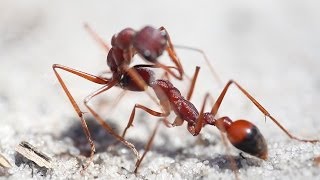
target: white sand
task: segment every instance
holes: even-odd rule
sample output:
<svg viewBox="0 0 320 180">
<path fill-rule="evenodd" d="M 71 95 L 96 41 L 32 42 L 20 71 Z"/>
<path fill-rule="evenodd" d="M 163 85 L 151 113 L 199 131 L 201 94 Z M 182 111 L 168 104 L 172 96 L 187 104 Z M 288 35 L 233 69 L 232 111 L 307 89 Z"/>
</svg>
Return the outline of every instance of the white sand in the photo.
<svg viewBox="0 0 320 180">
<path fill-rule="evenodd" d="M 319 47 L 320 41 L 319 3 L 294 1 L 278 2 L 261 1 L 257 2 L 236 1 L 229 3 L 210 1 L 175 3 L 169 1 L 143 1 L 129 2 L 122 1 L 94 2 L 64 1 L 45 1 L 41 0 L 25 1 L 1 0 L 0 5 L 0 124 L 0 153 L 7 157 L 13 167 L 8 171 L 9 176 L 0 177 L 0 179 L 30 179 L 32 170 L 28 165 L 16 166 L 14 148 L 23 140 L 28 141 L 52 158 L 54 168 L 46 177 L 56 179 L 80 179 L 81 162 L 86 158 L 79 153 L 89 148 L 76 115 L 56 79 L 51 67 L 55 62 L 91 73 L 98 74 L 107 69 L 105 52 L 99 47 L 83 29 L 82 23 L 87 22 L 108 42 L 113 34 L 126 27 L 140 28 L 148 24 L 158 27 L 166 26 L 175 44 L 182 44 L 200 48 L 206 52 L 224 83 L 233 78 L 246 88 L 275 117 L 291 132 L 300 137 L 315 139 L 319 139 L 320 75 Z M 143 162 L 137 175 L 133 174 L 134 166 L 134 156 L 128 149 L 119 145 L 112 149 L 109 145 L 114 141 L 103 129 L 91 122 L 92 132 L 98 151 L 95 156 L 94 162 L 83 175 L 88 179 L 225 179 L 234 178 L 227 155 L 226 149 L 216 128 L 206 127 L 201 136 L 195 138 L 189 134 L 184 126 L 178 128 L 168 129 L 162 126 L 154 141 L 155 145 Z M 242 118 L 250 120 L 257 125 L 268 141 L 269 157 L 268 161 L 262 161 L 245 154 L 246 159 L 241 159 L 236 148 L 231 148 L 231 153 L 239 164 L 239 178 L 247 179 L 320 179 L 320 168 L 314 165 L 312 159 L 320 153 L 320 144 L 301 143 L 290 139 L 270 120 L 264 121 L 264 116 L 235 88 L 231 88 L 218 114 L 227 115 L 235 119 Z M 134 104 L 138 103 L 153 106 L 145 93 L 128 93 L 123 101 L 112 111 L 108 110 L 105 105 L 113 101 L 121 89 L 114 88 L 92 102 L 101 115 L 114 125 L 119 131 L 124 128 Z M 190 51 L 178 50 L 179 55 L 188 74 L 192 74 L 196 65 L 202 66 L 193 101 L 196 107 L 200 107 L 205 92 L 209 91 L 216 98 L 223 87 L 211 75 L 201 55 Z M 157 119 L 138 110 L 135 126 L 129 130 L 128 137 L 142 153 L 144 144 L 151 133 Z M 67 73 L 61 73 L 80 105 L 84 97 L 99 87 Z M 187 88 L 187 83 L 173 82 L 184 93 Z M 34 169 L 34 178 L 42 179 L 41 173 Z M 142 62 L 137 58 L 136 63 Z"/>
</svg>

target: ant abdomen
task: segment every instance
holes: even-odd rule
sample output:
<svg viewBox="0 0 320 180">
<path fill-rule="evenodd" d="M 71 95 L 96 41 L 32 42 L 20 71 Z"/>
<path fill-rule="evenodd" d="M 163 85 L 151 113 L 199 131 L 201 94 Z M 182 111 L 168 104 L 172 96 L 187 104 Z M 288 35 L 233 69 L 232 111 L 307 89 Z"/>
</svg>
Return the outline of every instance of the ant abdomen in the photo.
<svg viewBox="0 0 320 180">
<path fill-rule="evenodd" d="M 157 59 L 163 52 L 166 48 L 167 44 L 167 37 L 165 33 L 166 32 L 161 31 L 150 26 L 147 26 L 137 32 L 133 39 L 133 45 L 137 52 L 147 60 L 154 63 Z"/>
<path fill-rule="evenodd" d="M 268 150 L 266 142 L 264 138 L 257 127 L 255 125 L 248 121 L 244 120 L 238 120 L 231 123 L 231 124 L 226 130 L 227 136 L 230 142 L 237 148 L 247 153 L 257 157 L 261 159 L 267 159 L 267 156 Z"/>
</svg>

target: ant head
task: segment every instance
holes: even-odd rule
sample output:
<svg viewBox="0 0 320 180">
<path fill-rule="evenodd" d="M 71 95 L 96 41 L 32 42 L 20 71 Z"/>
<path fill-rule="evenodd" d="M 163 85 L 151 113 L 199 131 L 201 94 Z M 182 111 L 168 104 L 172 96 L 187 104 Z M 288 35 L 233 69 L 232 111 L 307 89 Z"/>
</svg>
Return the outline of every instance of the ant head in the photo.
<svg viewBox="0 0 320 180">
<path fill-rule="evenodd" d="M 111 45 L 115 47 L 117 47 L 123 50 L 125 50 L 129 49 L 132 45 L 132 40 L 136 32 L 131 28 L 125 28 L 117 34 L 113 35 L 112 39 L 111 40 Z"/>
<path fill-rule="evenodd" d="M 166 47 L 167 43 L 167 36 L 164 31 L 161 31 L 152 27 L 148 26 L 146 26 L 138 32 L 136 34 L 134 38 L 133 39 L 133 45 L 137 52 L 146 59 L 146 60 L 154 63 L 161 54 L 162 54 Z"/>
<path fill-rule="evenodd" d="M 244 120 L 238 120 L 234 122 L 226 129 L 228 138 L 233 145 L 234 146 L 239 149 L 247 153 L 257 157 L 261 159 L 267 159 L 267 151 L 268 151 L 266 142 L 264 138 L 257 127 L 248 121 Z"/>
</svg>

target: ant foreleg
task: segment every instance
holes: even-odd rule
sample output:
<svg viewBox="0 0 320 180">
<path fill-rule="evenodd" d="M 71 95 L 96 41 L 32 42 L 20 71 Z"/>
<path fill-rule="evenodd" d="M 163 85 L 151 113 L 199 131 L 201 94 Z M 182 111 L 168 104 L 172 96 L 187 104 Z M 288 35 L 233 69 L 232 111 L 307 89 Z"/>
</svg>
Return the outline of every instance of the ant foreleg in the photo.
<svg viewBox="0 0 320 180">
<path fill-rule="evenodd" d="M 270 118 L 278 127 L 292 139 L 293 139 L 304 142 L 308 142 L 315 143 L 320 141 L 318 140 L 311 140 L 301 139 L 297 137 L 294 136 L 290 133 L 273 117 L 270 114 L 263 106 L 259 104 L 257 100 L 256 100 L 244 89 L 236 82 L 232 80 L 230 80 L 226 85 L 218 98 L 211 111 L 214 117 L 215 116 L 220 106 L 225 95 L 231 84 L 237 85 L 235 86 L 245 95 L 265 116 Z"/>
<path fill-rule="evenodd" d="M 111 126 L 106 123 L 98 114 L 98 113 L 91 108 L 88 103 L 94 97 L 106 91 L 112 87 L 117 83 L 116 79 L 115 81 L 111 81 L 108 85 L 104 86 L 91 94 L 84 99 L 84 104 L 99 123 L 104 128 L 113 136 L 122 143 L 133 151 L 137 159 L 138 162 L 140 158 L 139 154 L 134 145 L 127 141 L 122 137 L 115 133 Z"/>
<path fill-rule="evenodd" d="M 83 112 L 80 109 L 70 92 L 59 74 L 56 69 L 61 69 L 81 77 L 86 79 L 92 82 L 99 84 L 106 84 L 110 81 L 102 79 L 96 76 L 83 72 L 64 66 L 58 64 L 54 64 L 52 67 L 57 78 L 59 82 L 67 96 L 78 116 L 79 116 L 82 127 L 83 130 L 90 145 L 91 149 L 90 158 L 89 162 L 85 167 L 84 165 L 83 170 L 85 170 L 93 160 L 93 156 L 95 152 L 95 147 L 91 137 L 90 132 L 83 116 Z"/>
<path fill-rule="evenodd" d="M 63 82 L 61 78 L 58 74 L 56 70 L 57 69 L 61 69 L 63 70 L 71 73 L 81 77 L 85 79 L 95 83 L 98 84 L 105 84 L 109 83 L 110 80 L 109 79 L 105 79 L 98 76 L 92 75 L 85 72 L 80 71 L 69 67 L 58 64 L 53 64 L 52 67 L 55 73 L 56 74 L 59 81 L 60 82 Z M 59 84 L 63 85 L 61 83 Z"/>
</svg>

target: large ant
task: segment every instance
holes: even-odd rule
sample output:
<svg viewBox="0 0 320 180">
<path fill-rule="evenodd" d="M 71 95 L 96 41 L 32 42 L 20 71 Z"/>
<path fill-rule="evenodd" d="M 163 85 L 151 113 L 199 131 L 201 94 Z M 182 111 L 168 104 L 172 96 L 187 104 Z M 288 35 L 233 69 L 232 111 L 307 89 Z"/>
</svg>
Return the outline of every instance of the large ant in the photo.
<svg viewBox="0 0 320 180">
<path fill-rule="evenodd" d="M 124 139 L 124 137 L 128 129 L 132 124 L 134 119 L 136 108 L 141 109 L 154 116 L 163 118 L 160 122 L 164 122 L 168 127 L 181 126 L 186 120 L 188 131 L 194 136 L 198 135 L 204 125 L 214 125 L 222 132 L 226 133 L 229 140 L 235 147 L 247 153 L 262 159 L 267 159 L 267 145 L 264 138 L 257 127 L 249 121 L 243 120 L 232 121 L 229 117 L 225 116 L 219 118 L 215 116 L 230 85 L 234 84 L 265 116 L 269 118 L 292 139 L 305 142 L 319 142 L 319 140 L 307 140 L 298 138 L 292 135 L 262 106 L 244 89 L 236 82 L 231 80 L 227 83 L 212 108 L 210 112 L 203 113 L 209 94 L 206 94 L 200 113 L 189 100 L 193 91 L 193 86 L 189 91 L 187 98 L 183 97 L 178 89 L 172 85 L 171 81 L 160 79 L 155 79 L 153 70 L 148 69 L 160 67 L 178 79 L 184 74 L 179 60 L 176 56 L 170 44 L 166 47 L 166 37 L 169 37 L 159 31 L 156 37 L 165 42 L 154 42 L 144 38 L 138 38 L 141 42 L 132 41 L 132 30 L 125 29 L 123 35 L 113 36 L 112 41 L 113 46 L 108 53 L 107 63 L 112 73 L 112 78 L 107 78 L 93 75 L 68 67 L 57 64 L 53 64 L 53 69 L 58 80 L 69 99 L 74 109 L 80 118 L 83 129 L 91 147 L 90 162 L 92 161 L 95 150 L 94 144 L 92 140 L 82 112 L 56 69 L 61 69 L 103 86 L 89 95 L 84 100 L 84 104 L 99 123 L 114 137 L 132 150 L 137 158 L 136 168 L 133 172 L 137 172 L 143 158 L 150 148 L 158 126 L 158 124 L 147 144 L 145 152 L 141 158 L 134 145 Z M 163 112 L 158 112 L 139 104 L 135 105 L 131 113 L 128 123 L 121 136 L 115 133 L 111 127 L 90 107 L 89 102 L 92 98 L 112 88 L 113 86 L 117 86 L 123 89 L 131 91 L 145 91 L 148 85 L 153 89 L 159 101 Z M 173 61 L 177 67 L 179 75 L 174 74 L 169 67 L 157 62 L 156 58 L 161 55 L 165 48 L 166 48 L 171 58 L 173 57 Z M 137 65 L 132 67 L 128 67 L 132 58 L 136 52 L 143 56 L 154 64 L 148 65 Z M 177 116 L 173 123 L 169 123 L 166 118 L 172 110 Z M 201 68 L 197 67 L 192 82 L 194 86 L 199 69 Z M 157 30 L 148 28 L 146 32 Z M 137 48 L 139 43 L 141 43 L 141 47 Z M 142 44 L 146 41 L 149 43 Z M 87 169 L 88 165 L 83 168 Z"/>
<path fill-rule="evenodd" d="M 89 32 L 108 52 L 107 63 L 112 74 L 112 78 L 104 78 L 106 77 L 92 75 L 72 68 L 58 64 L 52 66 L 55 74 L 58 80 L 69 99 L 74 109 L 77 113 L 80 119 L 83 129 L 91 147 L 90 161 L 91 163 L 95 151 L 95 147 L 93 142 L 82 112 L 59 74 L 56 69 L 61 69 L 86 79 L 95 83 L 104 85 L 103 87 L 89 95 L 84 101 L 85 106 L 87 107 L 92 114 L 107 131 L 117 139 L 122 142 L 134 152 L 139 160 L 139 156 L 134 146 L 115 133 L 109 125 L 100 118 L 96 112 L 88 105 L 89 100 L 95 96 L 109 89 L 114 86 L 118 86 L 124 89 L 135 91 L 145 91 L 149 83 L 142 78 L 144 78 L 143 74 L 138 72 L 142 67 L 157 68 L 161 68 L 174 77 L 179 80 L 182 80 L 183 75 L 185 75 L 179 59 L 178 58 L 175 52 L 171 41 L 169 35 L 164 27 L 157 29 L 147 26 L 138 32 L 130 28 L 126 28 L 113 36 L 111 42 L 112 47 L 111 48 L 105 43 L 102 40 L 86 23 L 85 27 Z M 166 49 L 171 59 L 177 67 L 167 66 L 158 62 L 157 59 Z M 135 54 L 139 54 L 152 64 L 144 64 L 137 65 L 133 68 L 128 68 Z M 132 79 L 135 84 L 131 87 L 125 83 L 125 79 Z M 171 69 L 174 68 L 180 73 L 177 76 Z M 194 87 L 195 79 L 191 85 L 192 89 Z M 203 54 L 203 52 L 196 49 L 193 49 Z M 157 102 L 150 94 L 151 99 Z"/>
</svg>

